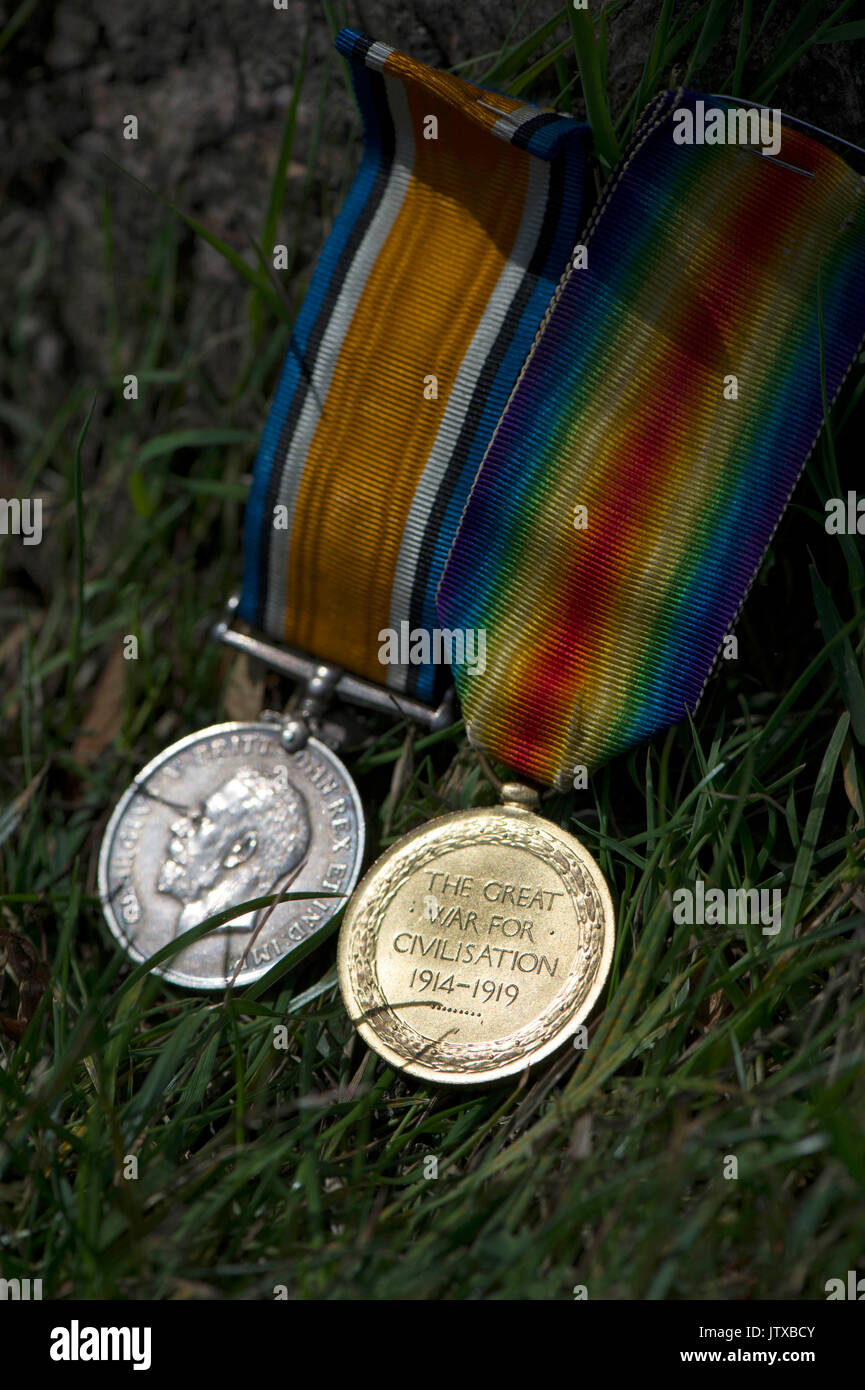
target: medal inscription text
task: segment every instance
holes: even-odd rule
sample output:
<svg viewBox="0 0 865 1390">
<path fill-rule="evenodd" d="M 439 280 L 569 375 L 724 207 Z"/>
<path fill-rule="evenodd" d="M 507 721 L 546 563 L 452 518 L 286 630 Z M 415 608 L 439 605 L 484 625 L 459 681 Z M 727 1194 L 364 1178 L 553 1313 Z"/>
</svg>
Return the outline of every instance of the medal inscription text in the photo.
<svg viewBox="0 0 865 1390">
<path fill-rule="evenodd" d="M 563 986 L 581 948 L 588 917 L 581 922 L 554 867 L 524 850 L 510 846 L 500 865 L 491 865 L 489 849 L 469 846 L 438 858 L 433 866 L 418 871 L 400 887 L 387 913 L 387 927 L 379 936 L 377 965 L 380 982 L 393 1010 L 422 1035 L 438 1039 L 446 1032 L 463 1042 L 489 1040 L 508 1034 L 548 1004 Z"/>
</svg>

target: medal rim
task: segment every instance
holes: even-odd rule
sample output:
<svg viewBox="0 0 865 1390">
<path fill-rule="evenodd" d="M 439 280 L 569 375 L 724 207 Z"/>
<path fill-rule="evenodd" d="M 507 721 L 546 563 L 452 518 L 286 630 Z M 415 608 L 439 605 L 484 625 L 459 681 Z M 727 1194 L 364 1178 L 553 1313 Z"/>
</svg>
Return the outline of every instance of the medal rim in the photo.
<svg viewBox="0 0 865 1390">
<path fill-rule="evenodd" d="M 125 789 L 114 806 L 102 834 L 97 865 L 97 889 L 104 921 L 114 939 L 134 965 L 146 964 L 149 959 L 128 938 L 112 909 L 108 887 L 110 851 L 118 828 L 130 804 L 146 779 L 185 748 L 212 736 L 244 732 L 264 733 L 279 741 L 280 725 L 274 722 L 241 720 L 223 722 L 202 727 L 170 744 L 144 765 Z M 358 829 L 357 846 L 345 893 L 334 899 L 335 908 L 315 932 L 328 925 L 354 893 L 360 875 L 366 848 L 366 827 L 363 807 L 354 779 L 338 755 L 318 738 L 311 734 L 304 745 L 324 754 L 326 760 L 339 766 L 349 789 L 356 814 Z M 165 964 L 150 968 L 149 972 L 176 987 L 208 992 L 217 992 L 232 987 L 229 980 L 218 985 L 192 977 Z M 260 980 L 278 961 L 271 961 L 241 970 L 233 987 L 237 989 Z M 305 945 L 312 937 L 306 937 L 296 945 Z M 283 750 L 287 757 L 300 750 Z M 278 960 L 290 959 L 291 950 Z"/>
<path fill-rule="evenodd" d="M 389 1064 L 418 1079 L 439 1084 L 466 1086 L 488 1084 L 522 1072 L 556 1051 L 574 1034 L 593 1008 L 608 979 L 614 954 L 616 918 L 610 889 L 597 861 L 575 835 L 535 812 L 514 804 L 470 808 L 438 816 L 402 836 L 384 851 L 362 877 L 352 893 L 340 928 L 337 952 L 337 975 L 343 1002 L 350 1019 L 365 1043 Z M 467 1072 L 429 1066 L 407 1057 L 379 1036 L 373 1024 L 364 1018 L 356 1019 L 357 1006 L 355 990 L 351 978 L 349 940 L 360 911 L 361 900 L 369 887 L 409 845 L 441 827 L 461 821 L 468 825 L 473 821 L 490 815 L 505 818 L 522 824 L 538 822 L 553 836 L 574 850 L 590 871 L 609 929 L 605 930 L 597 972 L 582 1004 L 568 1021 L 548 1039 L 516 1060 L 482 1070 Z"/>
</svg>

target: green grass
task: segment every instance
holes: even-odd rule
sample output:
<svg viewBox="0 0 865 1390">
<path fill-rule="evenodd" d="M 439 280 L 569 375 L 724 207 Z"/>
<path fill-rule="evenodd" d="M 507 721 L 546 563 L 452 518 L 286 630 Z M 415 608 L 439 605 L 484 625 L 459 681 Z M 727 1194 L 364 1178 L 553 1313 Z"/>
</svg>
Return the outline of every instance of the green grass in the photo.
<svg viewBox="0 0 865 1390">
<path fill-rule="evenodd" d="M 223 716 L 233 660 L 205 639 L 220 600 L 237 586 L 245 476 L 307 275 L 299 233 L 316 188 L 311 174 L 292 206 L 282 199 L 298 109 L 290 105 L 269 203 L 256 211 L 265 247 L 278 229 L 290 248 L 291 274 L 274 277 L 263 256 L 221 246 L 248 285 L 248 313 L 231 338 L 237 376 L 227 393 L 210 376 L 208 342 L 187 342 L 182 327 L 187 222 L 167 208 L 150 251 L 138 320 L 126 322 L 124 274 L 112 254 L 112 192 L 123 175 L 107 164 L 94 172 L 104 201 L 106 368 L 100 380 L 72 380 L 55 419 L 29 415 L 20 328 L 38 284 L 38 256 L 7 331 L 21 392 L 1 417 L 25 463 L 20 491 L 50 498 L 53 586 L 43 606 L 13 582 L 2 626 L 0 930 L 22 932 L 46 963 L 48 986 L 22 1038 L 0 1040 L 0 1272 L 43 1279 L 46 1297 L 272 1297 L 275 1284 L 302 1298 L 569 1298 L 578 1283 L 594 1298 L 822 1298 L 825 1280 L 865 1266 L 865 1016 L 861 981 L 865 928 L 864 587 L 861 542 L 825 537 L 822 502 L 854 485 L 865 370 L 857 363 L 758 578 L 739 627 L 739 662 L 723 664 L 696 718 L 598 773 L 589 796 L 547 795 L 544 812 L 582 837 L 607 874 L 621 914 L 614 966 L 584 1054 L 568 1048 L 520 1080 L 470 1092 L 440 1090 L 400 1077 L 364 1049 L 345 1016 L 335 982 L 333 935 L 289 973 L 280 965 L 255 986 L 225 998 L 193 997 L 130 967 L 105 934 L 94 889 L 94 859 L 109 808 L 134 772 L 168 741 Z M 460 66 L 463 75 L 570 107 L 584 77 L 602 165 L 622 145 L 644 102 L 674 78 L 779 103 L 810 45 L 861 38 L 847 5 L 805 4 L 769 54 L 760 45 L 771 7 L 662 3 L 634 91 L 610 111 L 607 73 L 629 11 L 609 3 L 593 33 L 563 10 L 554 22 Z M 349 761 L 367 807 L 374 850 L 435 813 L 495 799 L 458 726 L 435 736 L 381 722 Z M 670 895 L 699 876 L 711 884 L 782 889 L 782 932 L 673 925 Z M 321 118 L 337 61 L 317 80 L 302 66 L 303 95 Z M 138 371 L 140 400 L 122 401 L 122 376 Z M 124 635 L 139 636 L 138 661 L 119 655 Z M 18 994 L 7 979 L 0 1013 L 14 1013 Z M 272 1047 L 278 1024 L 289 1027 L 288 1051 Z M 726 1155 L 738 1158 L 738 1179 L 723 1178 Z M 344 190 L 334 188 L 322 213 L 332 217 Z M 128 1155 L 138 1158 L 137 1181 L 122 1177 Z M 438 1178 L 423 1176 L 428 1155 L 437 1157 Z"/>
</svg>

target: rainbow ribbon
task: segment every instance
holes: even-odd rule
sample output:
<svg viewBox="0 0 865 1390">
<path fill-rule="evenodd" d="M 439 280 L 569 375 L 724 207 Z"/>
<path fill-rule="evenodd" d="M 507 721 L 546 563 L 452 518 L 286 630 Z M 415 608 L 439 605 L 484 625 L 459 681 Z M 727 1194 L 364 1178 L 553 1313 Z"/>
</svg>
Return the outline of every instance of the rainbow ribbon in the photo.
<svg viewBox="0 0 865 1390">
<path fill-rule="evenodd" d="M 679 720 L 696 705 L 824 420 L 824 400 L 833 401 L 865 335 L 865 183 L 830 148 L 785 121 L 777 160 L 741 144 L 676 144 L 676 110 L 732 103 L 683 92 L 664 94 L 647 110 L 582 239 L 588 264 L 575 260 L 560 284 L 480 468 L 440 585 L 437 611 L 444 626 L 486 630 L 488 660 L 483 675 L 454 670 L 472 743 L 526 774 L 558 786 Z"/>
<path fill-rule="evenodd" d="M 435 591 L 472 482 L 556 284 L 566 267 L 580 221 L 589 136 L 588 126 L 429 68 L 352 30 L 342 30 L 335 45 L 348 61 L 364 125 L 364 155 L 356 178 L 319 259 L 298 318 L 259 450 L 247 513 L 241 617 L 270 635 L 393 689 L 430 700 L 440 668 L 425 662 L 380 663 L 381 631 L 427 632 L 436 626 Z"/>
</svg>

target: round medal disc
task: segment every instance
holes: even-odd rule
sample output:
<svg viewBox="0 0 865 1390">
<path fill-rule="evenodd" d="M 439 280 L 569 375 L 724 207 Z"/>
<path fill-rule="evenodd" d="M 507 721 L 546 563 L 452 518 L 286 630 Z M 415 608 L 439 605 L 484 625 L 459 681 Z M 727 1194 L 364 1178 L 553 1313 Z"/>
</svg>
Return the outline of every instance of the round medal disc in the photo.
<svg viewBox="0 0 865 1390">
<path fill-rule="evenodd" d="M 507 806 L 448 814 L 400 839 L 367 873 L 349 903 L 340 931 L 338 959 L 340 985 L 348 1013 L 366 1042 L 390 1063 L 419 1078 L 435 1082 L 473 1084 L 509 1076 L 546 1056 L 574 1034 L 600 994 L 611 964 L 614 939 L 614 907 L 599 867 L 575 837 L 523 807 Z"/>
<path fill-rule="evenodd" d="M 109 929 L 134 961 L 142 963 L 180 934 L 236 904 L 280 891 L 308 894 L 259 910 L 249 910 L 206 934 L 153 970 L 173 984 L 202 989 L 226 988 L 242 960 L 235 984 L 249 984 L 322 928 L 343 905 L 358 876 L 364 848 L 364 819 L 357 791 L 343 764 L 323 743 L 311 737 L 299 751 L 287 752 L 281 742 L 278 723 L 215 724 L 180 740 L 150 762 L 123 795 L 109 820 L 100 850 L 97 884 Z"/>
</svg>

